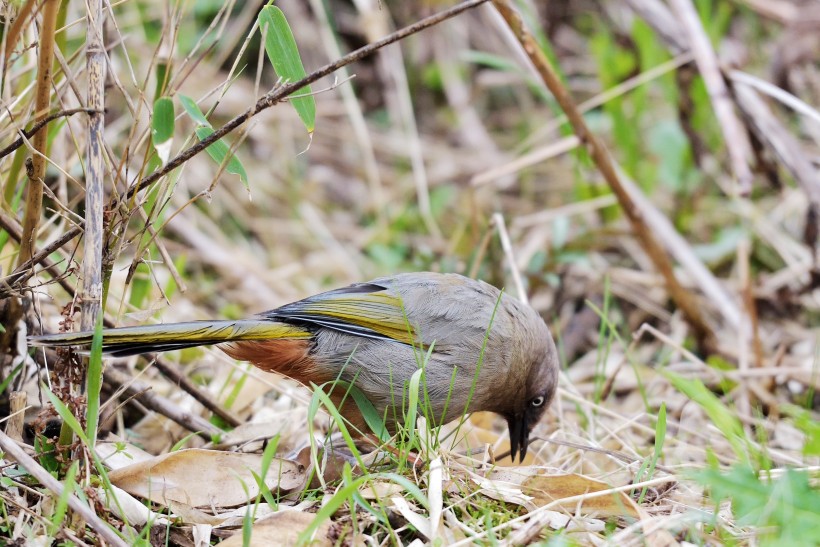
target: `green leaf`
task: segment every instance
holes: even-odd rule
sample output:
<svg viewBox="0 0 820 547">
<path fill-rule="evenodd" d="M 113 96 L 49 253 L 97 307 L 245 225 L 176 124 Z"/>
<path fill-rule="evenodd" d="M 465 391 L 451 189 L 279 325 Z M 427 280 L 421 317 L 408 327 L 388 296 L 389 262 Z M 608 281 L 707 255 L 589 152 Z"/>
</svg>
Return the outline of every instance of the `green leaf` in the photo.
<svg viewBox="0 0 820 547">
<path fill-rule="evenodd" d="M 266 6 L 260 12 L 258 20 L 265 42 L 265 49 L 268 57 L 277 75 L 286 82 L 295 82 L 303 79 L 306 75 L 294 37 L 283 13 L 277 6 Z M 294 95 L 304 95 L 299 97 L 292 97 L 290 101 L 309 133 L 314 131 L 316 109 L 310 86 L 305 86 L 296 91 Z"/>
<path fill-rule="evenodd" d="M 225 164 L 225 170 L 230 173 L 238 175 L 245 187 L 249 190 L 249 183 L 248 176 L 241 162 L 231 153 L 228 145 L 221 139 L 206 147 L 206 151 L 211 158 L 220 166 Z M 200 142 L 215 132 L 209 127 L 198 127 L 195 131 Z"/>
<path fill-rule="evenodd" d="M 350 395 L 353 399 L 368 426 L 380 441 L 385 442 L 391 437 L 385 426 L 383 419 L 369 399 L 366 396 L 358 387 L 342 380 L 335 380 L 334 384 L 348 391 Z"/>
<path fill-rule="evenodd" d="M 171 139 L 174 133 L 175 117 L 174 105 L 172 99 L 168 97 L 161 97 L 155 101 L 153 109 L 152 124 L 152 140 L 155 147 Z"/>
<path fill-rule="evenodd" d="M 187 96 L 180 94 L 179 97 L 180 102 L 188 115 L 199 125 L 207 127 L 211 127 L 210 123 L 193 99 Z"/>
<path fill-rule="evenodd" d="M 64 486 L 63 490 L 58 499 L 54 511 L 49 528 L 49 535 L 55 536 L 62 525 L 65 519 L 69 498 L 73 493 L 75 486 L 75 478 L 79 470 L 79 460 L 74 460 L 62 482 Z"/>
<path fill-rule="evenodd" d="M 102 313 L 99 313 L 97 318 L 91 345 L 88 366 L 87 381 L 87 414 L 86 419 L 88 446 L 93 448 L 96 444 L 98 423 L 100 407 L 100 396 L 103 376 L 102 365 L 102 345 L 103 339 L 102 330 L 103 326 L 102 321 Z"/>
<path fill-rule="evenodd" d="M 807 546 L 820 544 L 820 491 L 811 487 L 807 473 L 789 469 L 777 480 L 761 480 L 752 469 L 744 465 L 737 465 L 728 472 L 721 472 L 715 469 L 709 469 L 695 475 L 698 482 L 709 487 L 716 503 L 730 498 L 733 511 L 740 525 L 761 527 L 761 545 L 776 545 Z"/>
<path fill-rule="evenodd" d="M 806 437 L 803 447 L 803 454 L 807 456 L 820 456 L 820 423 L 814 418 L 810 412 L 802 408 L 788 404 L 781 407 L 784 413 L 792 417 L 795 425 Z"/>
</svg>

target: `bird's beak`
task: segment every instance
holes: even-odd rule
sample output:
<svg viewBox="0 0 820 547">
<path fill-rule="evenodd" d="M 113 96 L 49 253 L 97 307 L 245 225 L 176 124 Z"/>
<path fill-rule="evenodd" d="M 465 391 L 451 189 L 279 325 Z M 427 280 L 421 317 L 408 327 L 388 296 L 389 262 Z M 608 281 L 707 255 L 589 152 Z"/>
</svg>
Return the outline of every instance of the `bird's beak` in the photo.
<svg viewBox="0 0 820 547">
<path fill-rule="evenodd" d="M 513 414 L 506 416 L 508 424 L 510 438 L 511 452 L 511 458 L 514 462 L 520 449 L 520 461 L 522 463 L 527 453 L 529 432 L 526 415 L 521 415 L 517 416 Z"/>
</svg>

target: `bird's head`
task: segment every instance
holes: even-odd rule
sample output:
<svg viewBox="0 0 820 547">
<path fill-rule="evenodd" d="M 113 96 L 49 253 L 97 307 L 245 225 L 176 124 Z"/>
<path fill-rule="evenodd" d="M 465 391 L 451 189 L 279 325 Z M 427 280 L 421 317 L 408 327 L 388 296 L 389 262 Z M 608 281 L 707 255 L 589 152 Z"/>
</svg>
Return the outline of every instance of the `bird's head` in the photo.
<svg viewBox="0 0 820 547">
<path fill-rule="evenodd" d="M 529 307 L 523 315 L 516 342 L 516 349 L 513 356 L 513 365 L 510 372 L 513 385 L 509 391 L 514 396 L 506 400 L 500 413 L 506 420 L 509 427 L 511 454 L 513 461 L 520 453 L 520 461 L 523 461 L 527 453 L 530 435 L 534 426 L 538 423 L 553 399 L 557 386 L 559 367 L 558 353 L 552 338 L 544 322 L 533 310 Z"/>
</svg>

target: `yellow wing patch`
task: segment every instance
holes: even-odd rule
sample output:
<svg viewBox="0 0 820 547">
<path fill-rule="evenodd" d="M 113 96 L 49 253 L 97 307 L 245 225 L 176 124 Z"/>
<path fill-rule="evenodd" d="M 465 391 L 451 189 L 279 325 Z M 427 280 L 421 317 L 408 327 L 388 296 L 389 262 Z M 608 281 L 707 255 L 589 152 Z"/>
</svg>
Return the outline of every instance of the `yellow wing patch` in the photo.
<svg viewBox="0 0 820 547">
<path fill-rule="evenodd" d="M 302 302 L 299 311 L 306 315 L 336 319 L 359 330 L 364 329 L 385 337 L 410 345 L 418 342 L 415 330 L 406 317 L 401 298 L 384 291 L 370 293 L 334 294 L 320 300 L 309 299 Z"/>
</svg>

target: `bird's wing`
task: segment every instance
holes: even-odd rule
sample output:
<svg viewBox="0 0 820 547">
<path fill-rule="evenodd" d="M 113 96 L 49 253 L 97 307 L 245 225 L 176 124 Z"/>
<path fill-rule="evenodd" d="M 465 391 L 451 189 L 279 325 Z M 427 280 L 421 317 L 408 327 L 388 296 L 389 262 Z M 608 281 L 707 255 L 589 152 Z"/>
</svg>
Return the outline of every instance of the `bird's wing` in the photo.
<svg viewBox="0 0 820 547">
<path fill-rule="evenodd" d="M 373 283 L 362 283 L 316 295 L 300 301 L 292 303 L 263 314 L 267 318 L 292 323 L 314 325 L 365 337 L 392 340 L 411 345 L 417 342 L 415 329 L 407 318 L 401 297 L 382 285 Z"/>
</svg>

